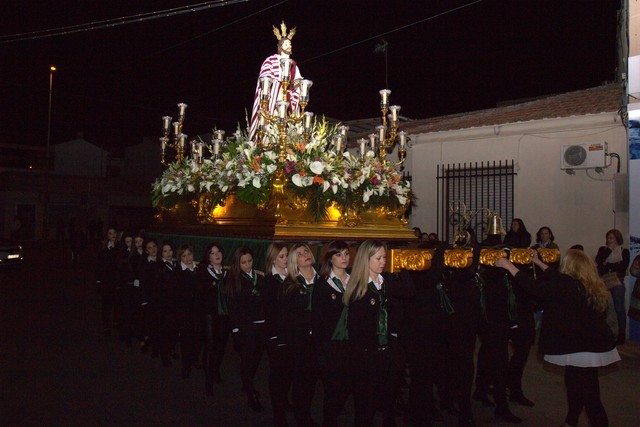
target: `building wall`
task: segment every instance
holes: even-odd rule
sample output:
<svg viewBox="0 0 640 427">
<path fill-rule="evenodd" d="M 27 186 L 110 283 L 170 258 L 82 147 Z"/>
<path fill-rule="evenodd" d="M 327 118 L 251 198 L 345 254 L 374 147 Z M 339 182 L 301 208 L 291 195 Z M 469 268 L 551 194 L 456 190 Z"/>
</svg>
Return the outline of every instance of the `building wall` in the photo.
<svg viewBox="0 0 640 427">
<path fill-rule="evenodd" d="M 522 218 L 533 238 L 538 228 L 547 225 L 553 230 L 557 242 L 563 250 L 577 243 L 583 244 L 588 253 L 595 255 L 598 247 L 604 244 L 606 230 L 618 227 L 624 235 L 628 235 L 628 213 L 620 210 L 622 199 L 617 201 L 618 212 L 614 212 L 614 186 L 613 179 L 616 168 L 616 160 L 602 175 L 592 171 L 578 170 L 572 177 L 560 169 L 560 154 L 562 145 L 608 141 L 609 153 L 616 153 L 620 155 L 622 179 L 627 180 L 627 151 L 626 130 L 615 112 L 595 115 L 538 121 L 426 134 L 411 135 L 414 145 L 409 154 L 410 163 L 409 168 L 413 177 L 413 187 L 418 199 L 418 205 L 411 218 L 411 226 L 417 226 L 427 232 L 436 231 L 437 164 L 508 160 L 515 159 L 517 175 L 514 182 L 514 216 Z"/>
</svg>

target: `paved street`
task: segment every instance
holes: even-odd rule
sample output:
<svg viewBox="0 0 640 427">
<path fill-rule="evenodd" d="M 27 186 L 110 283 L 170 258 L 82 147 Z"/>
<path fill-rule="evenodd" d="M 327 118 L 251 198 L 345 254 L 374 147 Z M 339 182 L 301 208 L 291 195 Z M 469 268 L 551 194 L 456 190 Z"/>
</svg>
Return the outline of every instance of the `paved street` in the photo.
<svg viewBox="0 0 640 427">
<path fill-rule="evenodd" d="M 88 250 L 83 256 L 85 262 L 74 268 L 67 250 L 40 246 L 25 249 L 27 262 L 20 268 L 0 272 L 0 426 L 149 425 L 212 426 L 272 426 L 266 382 L 268 371 L 266 354 L 258 374 L 258 389 L 262 392 L 265 411 L 255 415 L 248 409 L 241 393 L 238 375 L 239 358 L 229 346 L 223 366 L 224 383 L 216 386 L 214 398 L 204 396 L 203 371 L 194 371 L 188 380 L 181 379 L 179 363 L 169 368 L 162 367 L 160 360 L 126 348 L 116 337 L 103 338 L 99 312 L 99 302 L 93 284 L 93 261 Z M 640 345 L 628 344 L 621 348 L 622 362 L 601 372 L 601 389 L 611 426 L 636 427 L 640 425 L 640 398 L 637 391 L 640 380 Z M 562 371 L 542 363 L 539 357 L 531 355 L 525 374 L 524 385 L 527 396 L 537 404 L 532 408 L 512 406 L 512 411 L 525 420 L 523 426 L 557 426 L 563 422 L 566 407 Z M 478 425 L 502 425 L 492 420 L 492 410 L 474 403 L 475 417 Z M 313 411 L 314 418 L 320 422 L 322 389 L 318 386 Z M 351 401 L 340 421 L 349 426 L 353 418 Z M 456 426 L 458 420 L 449 416 L 437 426 Z M 588 425 L 583 415 L 581 426 Z"/>
</svg>

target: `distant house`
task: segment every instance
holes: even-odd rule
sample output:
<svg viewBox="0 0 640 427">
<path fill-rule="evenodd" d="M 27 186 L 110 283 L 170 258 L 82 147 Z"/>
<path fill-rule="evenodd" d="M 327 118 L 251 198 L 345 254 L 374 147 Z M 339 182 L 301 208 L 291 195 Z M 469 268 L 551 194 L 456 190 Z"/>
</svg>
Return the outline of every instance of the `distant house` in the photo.
<svg viewBox="0 0 640 427">
<path fill-rule="evenodd" d="M 111 157 L 109 152 L 83 139 L 77 139 L 54 145 L 54 173 L 62 175 L 87 176 L 94 176 L 103 177 L 107 176 L 107 171 Z"/>
</svg>

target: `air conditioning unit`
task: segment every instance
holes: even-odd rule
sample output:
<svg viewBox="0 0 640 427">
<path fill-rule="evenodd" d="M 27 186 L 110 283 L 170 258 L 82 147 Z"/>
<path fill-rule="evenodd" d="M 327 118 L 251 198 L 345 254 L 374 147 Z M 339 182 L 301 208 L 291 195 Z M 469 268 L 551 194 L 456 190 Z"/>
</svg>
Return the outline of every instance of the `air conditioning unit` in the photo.
<svg viewBox="0 0 640 427">
<path fill-rule="evenodd" d="M 600 143 L 591 143 L 571 145 L 563 145 L 561 148 L 561 169 L 585 169 L 602 167 L 606 167 L 606 156 L 608 153 L 608 146 L 607 142 L 602 142 Z"/>
</svg>

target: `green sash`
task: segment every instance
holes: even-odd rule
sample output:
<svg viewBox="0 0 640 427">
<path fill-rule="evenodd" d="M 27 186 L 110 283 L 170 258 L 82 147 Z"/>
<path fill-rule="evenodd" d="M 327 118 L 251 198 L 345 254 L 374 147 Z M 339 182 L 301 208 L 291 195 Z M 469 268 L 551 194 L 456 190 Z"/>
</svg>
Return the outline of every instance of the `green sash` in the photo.
<svg viewBox="0 0 640 427">
<path fill-rule="evenodd" d="M 386 296 L 385 283 L 384 281 L 380 290 L 377 289 L 373 282 L 369 282 L 369 289 L 377 296 L 379 303 L 379 307 L 377 316 L 376 333 L 378 337 L 378 342 L 380 346 L 384 346 L 388 345 L 388 313 L 386 301 Z"/>
</svg>

